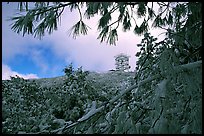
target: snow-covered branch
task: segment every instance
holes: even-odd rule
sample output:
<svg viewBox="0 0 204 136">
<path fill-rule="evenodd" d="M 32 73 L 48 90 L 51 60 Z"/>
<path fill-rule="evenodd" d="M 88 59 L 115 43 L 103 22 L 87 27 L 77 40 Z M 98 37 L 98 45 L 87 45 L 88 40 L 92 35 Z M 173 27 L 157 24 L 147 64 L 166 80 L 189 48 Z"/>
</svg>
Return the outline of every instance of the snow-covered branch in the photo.
<svg viewBox="0 0 204 136">
<path fill-rule="evenodd" d="M 89 112 L 83 116 L 79 119 L 78 118 L 77 122 L 75 122 L 66 126 L 65 126 L 62 128 L 54 131 L 57 132 L 62 131 L 66 129 L 70 128 L 78 124 L 87 120 L 93 116 L 97 113 L 101 112 L 105 107 L 106 106 L 102 106 L 96 109 L 96 101 L 93 101 L 92 104 L 92 106 Z"/>
<path fill-rule="evenodd" d="M 191 69 L 202 66 L 201 63 L 202 65 L 202 61 L 200 61 L 202 60 L 198 61 L 186 64 L 175 67 L 174 69 L 178 71 L 176 72 L 179 72 L 186 69 Z"/>
<path fill-rule="evenodd" d="M 85 115 L 78 120 L 78 122 L 82 122 L 88 119 L 97 113 L 103 110 L 104 108 L 104 106 L 101 107 L 96 109 L 92 109 Z"/>
<path fill-rule="evenodd" d="M 72 124 L 71 124 L 68 126 L 63 128 L 63 129 L 67 129 L 76 125 L 81 122 L 85 121 L 92 117 L 94 115 L 102 111 L 103 109 L 104 111 L 104 108 L 109 106 L 113 103 L 119 99 L 121 99 L 124 95 L 125 94 L 138 87 L 158 78 L 162 76 L 159 74 L 158 74 L 154 76 L 141 81 L 137 84 L 135 84 L 129 88 L 123 91 L 118 95 L 111 99 L 107 105 L 106 106 L 102 106 L 96 109 L 95 106 L 92 105 L 92 107 L 90 111 L 76 122 Z M 178 66 L 174 67 L 175 71 L 175 72 L 179 72 L 185 69 L 192 69 L 198 67 L 200 67 L 202 63 L 202 61 L 199 61 L 191 63 Z M 93 102 L 92 104 L 94 104 Z"/>
<path fill-rule="evenodd" d="M 141 81 L 137 84 L 135 84 L 129 88 L 123 91 L 118 95 L 114 97 L 114 98 L 109 101 L 110 104 L 121 98 L 123 95 L 132 90 L 138 87 L 138 85 L 142 85 L 151 81 L 157 78 L 161 77 L 161 75 L 157 74 L 159 75 L 156 75 L 154 76 Z"/>
</svg>

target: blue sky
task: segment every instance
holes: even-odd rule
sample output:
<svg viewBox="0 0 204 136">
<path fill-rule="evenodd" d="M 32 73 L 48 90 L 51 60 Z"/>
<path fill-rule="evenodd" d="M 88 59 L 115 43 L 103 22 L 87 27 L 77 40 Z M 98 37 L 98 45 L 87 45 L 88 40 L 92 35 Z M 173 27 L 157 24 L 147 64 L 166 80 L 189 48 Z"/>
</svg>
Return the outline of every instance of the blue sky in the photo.
<svg viewBox="0 0 204 136">
<path fill-rule="evenodd" d="M 41 40 L 36 39 L 29 35 L 23 36 L 13 32 L 10 28 L 11 21 L 7 21 L 5 20 L 12 16 L 17 12 L 17 3 L 2 3 L 2 79 L 9 79 L 9 75 L 10 76 L 18 75 L 25 78 L 46 78 L 59 76 L 64 75 L 62 70 L 72 62 L 75 68 L 75 69 L 81 66 L 85 70 L 100 72 L 105 72 L 111 69 L 115 69 L 115 63 L 114 56 L 121 53 L 124 53 L 130 56 L 131 71 L 133 71 L 135 67 L 136 63 L 136 59 L 135 55 L 138 50 L 136 44 L 140 43 L 140 42 L 143 37 L 139 37 L 135 35 L 132 31 L 127 32 L 123 32 L 120 27 L 118 31 L 119 39 L 116 43 L 116 46 L 113 45 L 111 46 L 105 43 L 100 43 L 100 40 L 98 39 L 97 22 L 100 17 L 101 16 L 97 16 L 90 20 L 84 19 L 84 22 L 90 26 L 91 28 L 86 36 L 80 36 L 75 39 L 68 36 L 67 32 L 79 19 L 79 15 L 77 11 L 70 12 L 68 8 L 67 10 L 66 8 L 61 20 L 61 24 L 59 25 L 58 30 L 51 35 L 46 34 L 46 36 Z M 154 30 L 153 34 L 156 34 L 156 36 L 162 32 L 159 30 Z M 114 21 L 114 15 L 112 20 Z"/>
</svg>

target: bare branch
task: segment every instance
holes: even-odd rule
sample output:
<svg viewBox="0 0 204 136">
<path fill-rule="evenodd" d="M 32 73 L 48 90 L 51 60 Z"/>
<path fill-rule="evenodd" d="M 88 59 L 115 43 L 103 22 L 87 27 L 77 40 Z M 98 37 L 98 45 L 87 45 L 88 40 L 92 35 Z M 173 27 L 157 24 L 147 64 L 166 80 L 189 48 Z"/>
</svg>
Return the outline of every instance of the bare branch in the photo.
<svg viewBox="0 0 204 136">
<path fill-rule="evenodd" d="M 79 12 L 80 16 L 80 21 L 82 21 L 82 15 L 78 4 L 77 3 L 77 8 Z"/>
</svg>

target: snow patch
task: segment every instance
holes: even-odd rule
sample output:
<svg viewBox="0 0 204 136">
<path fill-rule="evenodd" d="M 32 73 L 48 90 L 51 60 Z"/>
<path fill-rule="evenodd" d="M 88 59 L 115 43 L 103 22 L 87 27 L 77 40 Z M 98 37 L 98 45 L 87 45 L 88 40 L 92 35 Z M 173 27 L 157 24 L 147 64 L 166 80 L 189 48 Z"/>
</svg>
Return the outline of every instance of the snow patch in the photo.
<svg viewBox="0 0 204 136">
<path fill-rule="evenodd" d="M 77 120 L 80 122 L 81 122 L 88 119 L 89 118 L 95 114 L 100 111 L 104 108 L 104 106 L 100 107 L 101 108 L 96 109 L 96 101 L 93 101 L 92 104 L 91 110 L 85 115 L 81 118 Z"/>
<path fill-rule="evenodd" d="M 167 79 L 162 80 L 158 85 L 157 92 L 157 94 L 156 95 L 160 97 L 165 98 L 166 90 Z"/>
</svg>

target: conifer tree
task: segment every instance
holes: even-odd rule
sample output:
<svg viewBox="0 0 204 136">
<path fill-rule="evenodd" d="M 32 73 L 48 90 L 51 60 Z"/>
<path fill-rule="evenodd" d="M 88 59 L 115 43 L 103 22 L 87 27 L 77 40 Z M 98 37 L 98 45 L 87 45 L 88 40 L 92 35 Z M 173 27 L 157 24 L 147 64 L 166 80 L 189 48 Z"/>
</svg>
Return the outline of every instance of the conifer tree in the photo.
<svg viewBox="0 0 204 136">
<path fill-rule="evenodd" d="M 96 108 L 96 101 L 91 102 L 93 103 L 91 110 L 76 122 L 60 129 L 61 132 L 67 132 L 73 128 L 81 132 L 84 127 L 84 133 L 94 133 L 98 132 L 103 133 L 166 133 L 202 133 L 202 66 L 201 53 L 202 45 L 201 43 L 202 21 L 201 2 L 107 2 L 35 2 L 32 9 L 29 8 L 29 2 L 19 2 L 19 11 L 25 11 L 26 14 L 17 16 L 11 18 L 12 23 L 11 29 L 18 33 L 27 34 L 31 34 L 35 37 L 42 38 L 47 32 L 50 34 L 58 28 L 60 18 L 66 7 L 72 11 L 77 10 L 80 16 L 79 21 L 69 30 L 74 39 L 81 34 L 88 34 L 88 25 L 84 23 L 83 18 L 90 19 L 96 15 L 102 15 L 98 22 L 98 28 L 99 34 L 98 38 L 102 42 L 106 41 L 111 45 L 116 43 L 118 39 L 118 29 L 121 24 L 124 32 L 129 31 L 133 26 L 135 35 L 144 36 L 141 42 L 137 46 L 141 49 L 135 54 L 138 58 L 135 76 L 135 84 L 115 95 L 107 102 Z M 151 35 L 150 27 L 165 29 L 166 38 L 161 41 Z M 119 13 L 116 20 L 112 20 L 113 13 Z M 105 123 L 105 127 L 102 132 L 99 128 L 102 123 Z M 138 25 L 137 18 L 143 19 L 142 25 Z M 85 122 L 92 125 L 88 128 L 83 124 Z M 157 9 L 153 8 L 156 4 L 159 8 Z M 84 7 L 85 13 L 81 12 Z M 76 127 L 81 124 L 83 127 Z M 60 131 L 58 129 L 54 132 Z"/>
</svg>

